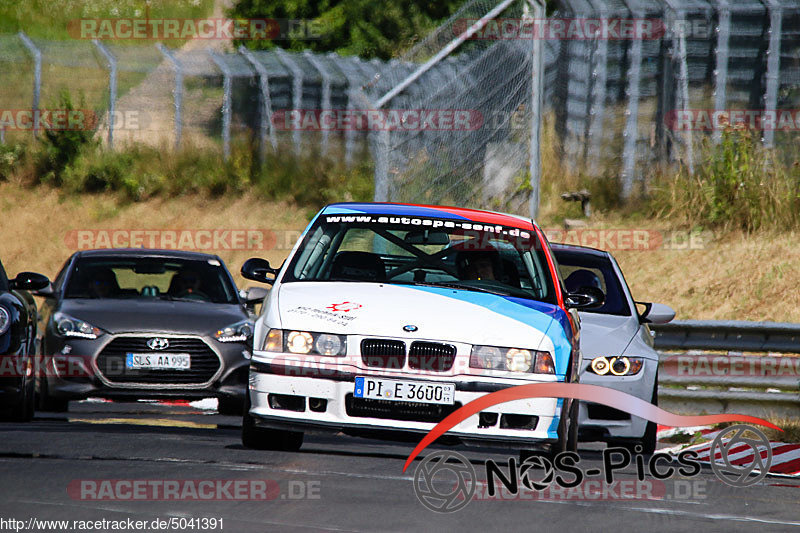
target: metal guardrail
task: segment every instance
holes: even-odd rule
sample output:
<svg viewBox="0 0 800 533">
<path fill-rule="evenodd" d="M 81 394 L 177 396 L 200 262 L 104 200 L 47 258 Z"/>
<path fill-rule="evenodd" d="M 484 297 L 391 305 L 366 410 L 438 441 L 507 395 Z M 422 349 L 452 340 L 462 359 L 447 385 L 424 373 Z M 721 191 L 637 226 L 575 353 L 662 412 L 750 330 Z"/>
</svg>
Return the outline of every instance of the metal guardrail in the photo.
<svg viewBox="0 0 800 533">
<path fill-rule="evenodd" d="M 651 325 L 654 335 L 655 345 L 660 354 L 659 381 L 659 402 L 662 407 L 677 412 L 738 413 L 765 417 L 800 418 L 800 324 L 765 322 L 686 320 L 663 325 Z M 744 355 L 743 352 L 756 352 L 756 355 Z"/>
<path fill-rule="evenodd" d="M 726 321 L 708 321 L 688 320 L 659 325 L 650 325 L 653 332 L 656 349 L 692 349 L 764 352 L 783 352 L 800 354 L 800 324 L 768 322 Z"/>
</svg>

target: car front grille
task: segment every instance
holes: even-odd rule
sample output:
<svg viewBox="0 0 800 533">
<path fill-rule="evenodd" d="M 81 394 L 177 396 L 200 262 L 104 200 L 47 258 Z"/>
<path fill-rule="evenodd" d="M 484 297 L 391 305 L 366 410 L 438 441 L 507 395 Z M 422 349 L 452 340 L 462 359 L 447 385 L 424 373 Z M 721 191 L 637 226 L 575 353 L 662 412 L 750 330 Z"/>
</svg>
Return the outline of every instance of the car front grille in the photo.
<svg viewBox="0 0 800 533">
<path fill-rule="evenodd" d="M 364 339 L 361 343 L 361 354 L 363 363 L 369 367 L 393 369 L 401 369 L 405 366 L 406 350 L 405 344 L 403 341 L 387 339 Z"/>
<path fill-rule="evenodd" d="M 168 349 L 153 351 L 146 344 L 151 337 L 119 337 L 110 341 L 98 356 L 96 362 L 99 371 L 110 383 L 125 384 L 199 385 L 210 381 L 220 368 L 220 359 L 212 349 L 200 338 L 168 338 L 169 345 Z M 185 370 L 163 369 L 126 369 L 126 353 L 171 354 L 190 354 L 190 368 Z"/>
<path fill-rule="evenodd" d="M 441 421 L 450 414 L 462 406 L 460 402 L 450 405 L 432 404 L 356 398 L 351 394 L 347 394 L 345 398 L 345 406 L 347 415 L 351 417 L 387 419 L 405 421 L 437 423 Z"/>
<path fill-rule="evenodd" d="M 440 372 L 444 372 L 451 369 L 455 360 L 456 352 L 455 346 L 447 344 L 416 341 L 411 344 L 408 360 L 409 367 L 413 369 Z"/>
</svg>

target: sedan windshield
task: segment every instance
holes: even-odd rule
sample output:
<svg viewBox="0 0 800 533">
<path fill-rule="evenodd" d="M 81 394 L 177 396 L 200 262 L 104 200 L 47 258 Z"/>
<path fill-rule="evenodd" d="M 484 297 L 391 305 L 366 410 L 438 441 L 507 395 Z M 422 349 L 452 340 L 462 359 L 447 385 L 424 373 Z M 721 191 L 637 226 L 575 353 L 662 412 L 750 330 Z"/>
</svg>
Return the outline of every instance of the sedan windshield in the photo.
<svg viewBox="0 0 800 533">
<path fill-rule="evenodd" d="M 82 258 L 77 261 L 67 281 L 65 298 L 139 298 L 224 303 L 238 303 L 237 293 L 229 274 L 217 259 L 201 260 L 191 260 L 179 258 L 151 257 L 143 257 L 135 258 L 105 257 L 103 258 Z"/>
<path fill-rule="evenodd" d="M 618 278 L 610 260 L 606 258 L 586 253 L 562 250 L 555 248 L 554 253 L 559 265 L 560 274 L 564 280 L 566 291 L 571 292 L 577 292 L 583 287 L 589 286 L 601 289 L 605 294 L 605 301 L 603 306 L 588 311 L 595 313 L 626 316 L 630 316 L 631 312 L 619 278 Z"/>
<path fill-rule="evenodd" d="M 362 217 L 347 217 L 322 215 L 307 233 L 283 277 L 282 282 L 305 281 L 349 281 L 434 286 L 498 294 L 555 303 L 554 287 L 539 239 L 529 231 L 513 227 L 419 217 L 410 218 L 386 215 L 373 215 Z"/>
</svg>

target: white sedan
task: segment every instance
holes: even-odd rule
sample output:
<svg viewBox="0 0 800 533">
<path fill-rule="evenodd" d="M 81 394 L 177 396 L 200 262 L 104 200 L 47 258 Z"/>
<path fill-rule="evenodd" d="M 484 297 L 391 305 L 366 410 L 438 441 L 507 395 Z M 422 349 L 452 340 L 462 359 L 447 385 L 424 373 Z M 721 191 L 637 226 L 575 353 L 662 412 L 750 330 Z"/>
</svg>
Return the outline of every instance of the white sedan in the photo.
<svg viewBox="0 0 800 533">
<path fill-rule="evenodd" d="M 552 248 L 559 264 L 560 272 L 568 292 L 578 291 L 585 287 L 600 288 L 605 294 L 605 301 L 601 307 L 581 311 L 581 349 L 584 360 L 580 375 L 580 383 L 598 385 L 623 391 L 657 405 L 658 354 L 653 347 L 653 339 L 647 323 L 667 323 L 675 317 L 675 311 L 663 304 L 635 302 L 618 264 L 610 253 L 586 247 L 558 244 L 553 244 Z M 580 440 L 589 441 L 598 440 L 631 447 L 641 444 L 643 453 L 652 453 L 656 446 L 656 424 L 613 408 L 598 404 L 582 402 L 579 411 Z M 637 311 L 637 304 L 643 306 L 643 311 Z"/>
</svg>

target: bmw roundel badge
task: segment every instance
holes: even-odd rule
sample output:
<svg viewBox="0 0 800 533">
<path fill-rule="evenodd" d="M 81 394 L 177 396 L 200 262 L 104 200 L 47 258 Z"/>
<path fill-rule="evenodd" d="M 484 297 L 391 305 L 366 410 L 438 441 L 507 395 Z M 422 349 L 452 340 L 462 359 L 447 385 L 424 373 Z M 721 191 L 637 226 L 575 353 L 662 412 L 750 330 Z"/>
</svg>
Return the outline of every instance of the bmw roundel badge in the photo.
<svg viewBox="0 0 800 533">
<path fill-rule="evenodd" d="M 409 332 L 416 332 L 418 329 L 418 327 L 414 325 L 405 325 L 403 328 L 404 331 Z"/>
</svg>

